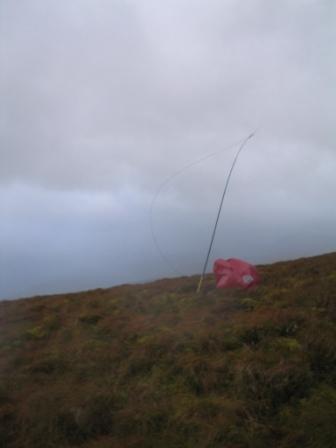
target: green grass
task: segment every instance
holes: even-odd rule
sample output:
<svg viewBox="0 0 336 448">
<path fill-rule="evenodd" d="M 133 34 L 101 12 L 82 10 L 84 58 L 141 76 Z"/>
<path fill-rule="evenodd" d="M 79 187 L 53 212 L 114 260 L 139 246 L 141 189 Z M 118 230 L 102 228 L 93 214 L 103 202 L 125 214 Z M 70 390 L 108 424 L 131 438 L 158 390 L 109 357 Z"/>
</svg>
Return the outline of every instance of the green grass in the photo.
<svg viewBox="0 0 336 448">
<path fill-rule="evenodd" d="M 336 446 L 336 253 L 323 256 L 259 267 L 264 282 L 254 291 L 216 290 L 213 276 L 206 276 L 203 294 L 196 297 L 197 277 L 166 279 L 143 285 L 128 285 L 79 293 L 0 302 L 0 448 L 68 448 L 76 446 L 86 448 L 158 448 L 262 448 L 313 447 L 330 448 Z"/>
</svg>

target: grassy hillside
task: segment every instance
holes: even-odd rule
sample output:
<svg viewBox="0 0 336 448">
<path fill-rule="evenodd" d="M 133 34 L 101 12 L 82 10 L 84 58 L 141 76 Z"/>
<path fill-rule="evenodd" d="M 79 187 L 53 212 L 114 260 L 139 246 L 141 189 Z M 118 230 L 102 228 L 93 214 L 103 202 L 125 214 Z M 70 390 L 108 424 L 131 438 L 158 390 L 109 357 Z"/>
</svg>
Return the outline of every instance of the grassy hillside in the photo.
<svg viewBox="0 0 336 448">
<path fill-rule="evenodd" d="M 15 448 L 81 447 L 86 448 L 120 448 L 124 447 L 165 448 L 324 447 L 335 448 L 336 441 L 336 253 L 323 256 L 260 267 L 264 283 L 253 292 L 216 290 L 212 276 L 206 277 L 204 293 L 196 297 L 197 277 L 164 280 L 142 285 L 128 285 L 73 294 L 33 298 L 0 303 L 0 446 Z"/>
</svg>

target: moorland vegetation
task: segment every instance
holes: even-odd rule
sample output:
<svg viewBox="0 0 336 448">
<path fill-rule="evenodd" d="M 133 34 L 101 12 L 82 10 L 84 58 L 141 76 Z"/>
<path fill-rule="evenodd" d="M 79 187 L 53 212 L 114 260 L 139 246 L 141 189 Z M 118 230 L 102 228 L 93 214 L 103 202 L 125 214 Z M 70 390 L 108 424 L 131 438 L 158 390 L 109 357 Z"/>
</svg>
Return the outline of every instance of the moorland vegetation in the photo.
<svg viewBox="0 0 336 448">
<path fill-rule="evenodd" d="M 335 448 L 336 439 L 336 253 L 322 256 L 261 266 L 262 284 L 253 291 L 216 290 L 213 276 L 206 276 L 202 295 L 196 296 L 197 277 L 187 277 L 161 280 L 146 284 L 128 285 L 77 293 L 0 302 L 0 447 L 5 448 L 192 448 L 276 448 L 305 447 Z"/>
</svg>

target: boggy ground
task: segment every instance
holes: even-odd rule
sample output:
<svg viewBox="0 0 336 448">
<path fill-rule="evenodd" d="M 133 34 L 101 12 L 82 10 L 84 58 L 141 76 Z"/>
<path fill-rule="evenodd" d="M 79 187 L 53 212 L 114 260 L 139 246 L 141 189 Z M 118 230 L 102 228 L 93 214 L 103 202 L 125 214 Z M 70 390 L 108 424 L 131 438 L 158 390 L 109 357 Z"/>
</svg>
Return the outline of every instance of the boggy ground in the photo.
<svg viewBox="0 0 336 448">
<path fill-rule="evenodd" d="M 147 284 L 122 286 L 79 293 L 0 302 L 0 446 L 4 448 L 123 448 L 254 448 L 273 447 L 277 448 L 308 447 L 334 448 L 336 443 L 336 253 L 322 256 L 259 267 L 263 278 L 262 286 L 252 292 L 216 290 L 212 276 L 206 278 L 203 294 L 196 297 L 197 277 L 188 277 L 162 280 Z"/>
</svg>

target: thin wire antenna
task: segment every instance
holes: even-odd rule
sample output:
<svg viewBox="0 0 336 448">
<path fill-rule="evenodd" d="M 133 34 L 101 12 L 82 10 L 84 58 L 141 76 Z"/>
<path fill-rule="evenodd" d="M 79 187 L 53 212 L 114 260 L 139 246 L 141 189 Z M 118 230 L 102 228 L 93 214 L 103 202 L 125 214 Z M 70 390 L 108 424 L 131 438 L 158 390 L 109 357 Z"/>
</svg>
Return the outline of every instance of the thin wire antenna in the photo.
<svg viewBox="0 0 336 448">
<path fill-rule="evenodd" d="M 221 199 L 216 219 L 213 231 L 211 237 L 210 243 L 205 262 L 203 268 L 198 285 L 196 293 L 198 294 L 200 293 L 203 281 L 206 271 L 210 256 L 214 241 L 219 220 L 223 205 L 226 194 L 227 193 L 231 177 L 238 159 L 240 154 L 247 143 L 254 136 L 256 131 L 255 131 L 248 136 L 248 137 L 244 139 L 239 148 L 236 154 L 234 159 L 226 181 L 223 193 Z"/>
<path fill-rule="evenodd" d="M 165 179 L 159 186 L 153 197 L 150 207 L 150 226 L 152 239 L 156 248 L 162 259 L 170 269 L 175 275 L 183 275 L 174 265 L 164 252 L 161 247 L 157 236 L 155 231 L 154 220 L 154 211 L 157 200 L 160 194 L 166 186 L 169 183 L 175 178 L 182 174 L 186 170 L 216 155 L 224 150 L 228 150 L 233 148 L 243 141 L 239 139 L 239 141 L 232 144 L 225 148 L 208 154 L 186 165 Z M 243 143 L 247 140 L 244 138 Z"/>
</svg>

